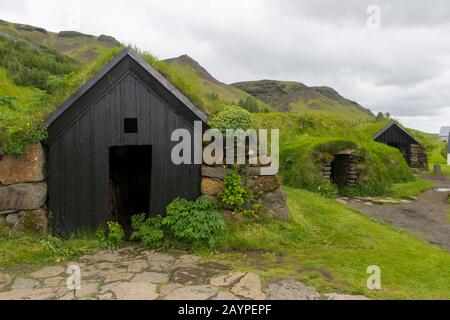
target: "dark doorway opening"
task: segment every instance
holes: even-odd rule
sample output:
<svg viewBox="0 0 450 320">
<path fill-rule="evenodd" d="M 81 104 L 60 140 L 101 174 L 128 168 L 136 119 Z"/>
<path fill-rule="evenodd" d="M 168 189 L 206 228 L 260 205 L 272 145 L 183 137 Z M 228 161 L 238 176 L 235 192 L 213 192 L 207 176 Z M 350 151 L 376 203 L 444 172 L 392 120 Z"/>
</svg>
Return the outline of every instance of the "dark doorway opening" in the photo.
<svg viewBox="0 0 450 320">
<path fill-rule="evenodd" d="M 350 158 L 350 156 L 346 154 L 336 154 L 333 159 L 331 163 L 331 181 L 341 188 L 346 186 L 348 178 L 347 180 L 347 174 L 351 165 Z"/>
<path fill-rule="evenodd" d="M 111 147 L 109 159 L 110 163 L 109 171 L 110 177 L 109 206 L 111 217 L 122 225 L 127 232 L 131 231 L 131 216 L 143 213 L 149 214 L 150 209 L 151 179 L 151 146 L 122 146 L 120 147 Z"/>
</svg>

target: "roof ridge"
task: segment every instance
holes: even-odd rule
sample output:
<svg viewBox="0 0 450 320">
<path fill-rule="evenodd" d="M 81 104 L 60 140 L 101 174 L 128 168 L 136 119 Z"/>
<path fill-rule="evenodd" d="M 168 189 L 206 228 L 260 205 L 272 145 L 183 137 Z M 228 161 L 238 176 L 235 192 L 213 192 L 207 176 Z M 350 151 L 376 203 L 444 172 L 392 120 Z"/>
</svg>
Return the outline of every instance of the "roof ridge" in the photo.
<svg viewBox="0 0 450 320">
<path fill-rule="evenodd" d="M 104 77 L 119 63 L 127 56 L 128 56 L 141 66 L 146 71 L 153 77 L 167 90 L 201 120 L 205 123 L 209 122 L 207 116 L 197 107 L 177 88 L 162 74 L 158 70 L 145 60 L 136 52 L 132 48 L 126 47 L 97 72 L 92 78 L 83 85 L 58 108 L 49 116 L 48 116 L 44 122 L 45 126 L 49 126 L 56 120 L 79 99 L 85 94 L 98 82 Z"/>
</svg>

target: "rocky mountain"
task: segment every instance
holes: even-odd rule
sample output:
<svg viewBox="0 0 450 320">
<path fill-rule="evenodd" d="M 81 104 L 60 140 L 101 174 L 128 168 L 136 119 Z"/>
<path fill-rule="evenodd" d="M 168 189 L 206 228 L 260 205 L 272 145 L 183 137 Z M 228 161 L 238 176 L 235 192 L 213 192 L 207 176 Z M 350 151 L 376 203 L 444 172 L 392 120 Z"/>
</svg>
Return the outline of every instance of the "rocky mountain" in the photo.
<svg viewBox="0 0 450 320">
<path fill-rule="evenodd" d="M 248 93 L 237 88 L 219 81 L 210 74 L 207 70 L 191 57 L 187 55 L 181 55 L 181 56 L 164 60 L 176 73 L 182 76 L 191 83 L 196 86 L 203 96 L 209 100 L 209 103 L 216 104 L 239 104 L 243 107 L 253 112 L 266 110 L 271 112 L 271 108 L 264 103 L 254 98 Z"/>
<path fill-rule="evenodd" d="M 231 85 L 218 80 L 196 61 L 187 55 L 182 55 L 178 57 L 164 60 L 169 66 L 172 72 L 190 84 L 191 90 L 195 90 L 198 94 L 206 99 L 212 110 L 216 109 L 225 104 L 238 104 L 253 112 L 263 111 L 304 112 L 311 111 L 338 114 L 345 117 L 356 118 L 366 118 L 373 115 L 370 111 L 357 103 L 343 97 L 333 89 L 328 87 L 310 87 L 298 82 L 266 80 L 235 83 Z M 28 41 L 30 46 L 38 46 L 47 47 L 84 64 L 94 61 L 105 50 L 122 46 L 114 37 L 103 35 L 95 36 L 73 31 L 61 31 L 57 33 L 48 31 L 42 28 L 0 20 L 0 36 Z"/>
<path fill-rule="evenodd" d="M 343 97 L 333 89 L 329 87 L 309 87 L 302 83 L 289 81 L 263 80 L 259 81 L 254 81 L 234 83 L 233 86 L 242 90 L 271 106 L 278 111 L 283 112 L 302 112 L 313 111 L 325 113 L 334 113 L 355 118 L 373 116 L 372 112 L 368 109 L 363 107 L 357 103 Z"/>
<path fill-rule="evenodd" d="M 56 33 L 48 31 L 42 28 L 22 24 L 18 24 L 0 20 L 0 35 L 11 38 L 15 38 L 28 41 L 35 44 L 53 49 L 70 57 L 82 63 L 88 63 L 94 61 L 98 56 L 102 50 L 122 46 L 114 37 L 104 35 L 96 36 L 84 34 L 74 31 L 63 31 Z"/>
</svg>

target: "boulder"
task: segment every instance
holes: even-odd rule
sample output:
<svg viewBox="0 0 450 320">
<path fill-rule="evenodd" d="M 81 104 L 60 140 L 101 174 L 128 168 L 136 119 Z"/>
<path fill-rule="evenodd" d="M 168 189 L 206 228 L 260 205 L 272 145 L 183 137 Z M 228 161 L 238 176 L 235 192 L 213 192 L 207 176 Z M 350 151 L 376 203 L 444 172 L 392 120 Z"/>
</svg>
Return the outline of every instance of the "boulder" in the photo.
<svg viewBox="0 0 450 320">
<path fill-rule="evenodd" d="M 0 184 L 7 185 L 22 183 L 37 182 L 41 181 L 45 179 L 44 171 L 45 157 L 43 148 L 40 143 L 36 143 L 27 147 L 23 155 L 18 156 L 8 155 L 4 156 L 0 161 Z"/>
<path fill-rule="evenodd" d="M 20 184 L 0 187 L 0 210 L 33 210 L 38 209 L 43 207 L 46 201 L 47 195 L 47 185 L 44 183 L 31 183 L 29 184 Z"/>
<path fill-rule="evenodd" d="M 5 220 L 6 224 L 10 227 L 15 227 L 17 223 L 19 220 L 19 214 L 17 213 L 12 213 L 7 215 Z"/>
<path fill-rule="evenodd" d="M 231 170 L 228 168 L 221 166 L 212 166 L 202 165 L 201 170 L 202 176 L 205 177 L 215 178 L 219 179 L 223 179 Z"/>
<path fill-rule="evenodd" d="M 286 202 L 286 197 L 284 193 L 280 188 L 274 191 L 266 194 L 262 197 L 261 202 L 261 207 L 259 215 L 264 218 L 274 219 L 279 220 L 285 221 L 289 220 L 290 212 Z"/>
<path fill-rule="evenodd" d="M 47 213 L 44 209 L 37 209 L 39 210 L 27 211 L 23 211 L 19 213 L 18 218 L 17 224 L 15 225 L 15 229 L 19 232 L 30 233 L 38 235 L 43 235 L 47 234 L 48 230 L 48 226 Z"/>
<path fill-rule="evenodd" d="M 0 217 L 3 216 L 5 217 L 9 215 L 9 214 L 16 213 L 19 211 L 17 210 L 4 210 L 0 211 Z"/>
<path fill-rule="evenodd" d="M 248 178 L 246 182 L 246 186 L 251 190 L 256 197 L 258 197 L 264 194 L 268 193 L 277 189 L 280 188 L 281 184 L 280 178 L 277 176 L 255 176 L 257 177 L 252 177 Z"/>
<path fill-rule="evenodd" d="M 201 183 L 201 193 L 204 195 L 209 195 L 216 196 L 222 192 L 224 188 L 224 184 L 223 181 L 217 179 L 209 178 L 202 178 Z"/>
<path fill-rule="evenodd" d="M 266 169 L 270 167 L 258 166 L 248 166 L 250 167 L 246 167 L 245 169 L 248 174 L 248 175 L 253 176 L 260 176 L 261 174 L 262 169 L 266 168 Z"/>
</svg>

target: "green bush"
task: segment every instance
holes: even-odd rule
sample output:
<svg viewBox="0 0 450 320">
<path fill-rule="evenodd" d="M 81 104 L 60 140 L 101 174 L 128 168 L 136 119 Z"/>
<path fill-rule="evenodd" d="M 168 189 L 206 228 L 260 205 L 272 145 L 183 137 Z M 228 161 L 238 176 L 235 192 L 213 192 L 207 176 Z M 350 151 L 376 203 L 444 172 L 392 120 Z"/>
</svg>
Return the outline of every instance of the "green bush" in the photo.
<svg viewBox="0 0 450 320">
<path fill-rule="evenodd" d="M 241 178 L 238 172 L 233 168 L 224 178 L 224 189 L 222 193 L 218 195 L 218 199 L 221 204 L 231 206 L 235 210 L 239 210 L 247 201 L 250 197 L 249 191 L 244 188 L 241 184 Z"/>
<path fill-rule="evenodd" d="M 100 242 L 101 248 L 107 249 L 114 250 L 118 248 L 123 244 L 125 235 L 122 227 L 118 222 L 109 221 L 107 224 L 107 228 L 102 228 L 98 229 L 96 234 Z"/>
<path fill-rule="evenodd" d="M 132 217 L 132 224 L 133 232 L 131 238 L 135 240 L 139 240 L 144 247 L 149 248 L 165 248 L 173 246 L 185 249 L 195 249 L 205 246 L 211 249 L 218 248 L 225 234 L 226 226 L 222 216 L 215 205 L 208 199 L 201 197 L 194 201 L 178 198 L 171 202 L 167 208 L 167 214 L 165 217 L 159 216 L 147 218 L 145 214 L 136 215 Z"/>
<path fill-rule="evenodd" d="M 140 240 L 143 246 L 147 248 L 159 248 L 164 247 L 168 245 L 167 232 L 164 232 L 163 218 L 159 215 L 155 217 L 151 217 L 147 218 L 145 214 L 134 215 L 131 219 L 133 231 L 131 235 L 131 240 Z"/>
<path fill-rule="evenodd" d="M 216 129 L 220 130 L 224 134 L 226 134 L 226 129 L 241 129 L 245 131 L 251 128 L 253 125 L 250 112 L 240 107 L 236 106 L 226 106 L 223 110 L 216 114 L 210 119 L 209 123 L 210 127 Z"/>
<path fill-rule="evenodd" d="M 163 225 L 167 226 L 175 239 L 189 248 L 193 249 L 206 245 L 211 249 L 216 249 L 220 244 L 226 231 L 226 225 L 222 216 L 215 205 L 208 199 L 201 197 L 194 202 L 179 198 L 174 200 L 167 208 L 167 215 L 163 220 Z"/>
</svg>

